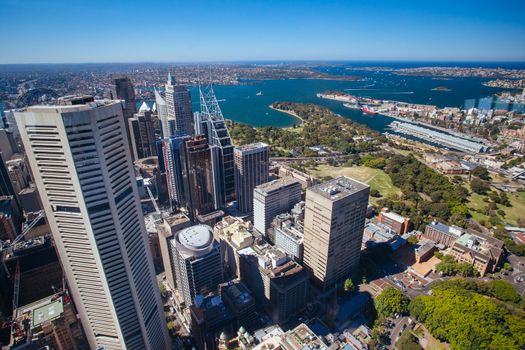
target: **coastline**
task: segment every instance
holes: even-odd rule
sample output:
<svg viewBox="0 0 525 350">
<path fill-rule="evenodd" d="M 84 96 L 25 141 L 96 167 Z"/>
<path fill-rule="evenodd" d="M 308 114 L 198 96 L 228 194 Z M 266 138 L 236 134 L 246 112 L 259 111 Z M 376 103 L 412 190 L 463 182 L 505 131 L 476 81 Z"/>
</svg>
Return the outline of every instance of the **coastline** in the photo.
<svg viewBox="0 0 525 350">
<path fill-rule="evenodd" d="M 268 107 L 273 110 L 276 111 L 290 115 L 299 120 L 300 120 L 300 124 L 302 124 L 305 122 L 303 118 L 302 118 L 295 112 L 291 110 L 285 110 L 277 108 L 274 107 L 271 103 Z M 289 126 L 287 127 L 283 127 L 283 129 L 286 129 L 293 128 L 293 126 Z"/>
</svg>

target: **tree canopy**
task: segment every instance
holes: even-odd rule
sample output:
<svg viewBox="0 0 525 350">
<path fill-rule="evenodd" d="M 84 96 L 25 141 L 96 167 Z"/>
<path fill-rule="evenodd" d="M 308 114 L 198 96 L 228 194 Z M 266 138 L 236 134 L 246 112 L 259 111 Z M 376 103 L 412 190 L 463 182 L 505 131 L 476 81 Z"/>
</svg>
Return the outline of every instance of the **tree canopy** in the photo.
<svg viewBox="0 0 525 350">
<path fill-rule="evenodd" d="M 390 317 L 394 316 L 396 313 L 403 314 L 408 314 L 408 306 L 410 301 L 402 292 L 397 289 L 393 287 L 387 287 L 376 297 L 374 301 L 375 307 L 379 315 Z"/>
</svg>

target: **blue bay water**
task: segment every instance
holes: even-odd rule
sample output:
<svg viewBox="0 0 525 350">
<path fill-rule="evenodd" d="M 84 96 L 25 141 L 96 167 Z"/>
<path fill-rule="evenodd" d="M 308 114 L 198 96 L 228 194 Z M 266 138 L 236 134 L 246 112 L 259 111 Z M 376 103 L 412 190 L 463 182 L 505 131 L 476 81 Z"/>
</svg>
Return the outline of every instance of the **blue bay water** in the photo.
<svg viewBox="0 0 525 350">
<path fill-rule="evenodd" d="M 215 86 L 214 89 L 225 118 L 257 127 L 264 126 L 286 127 L 300 122 L 291 116 L 271 109 L 269 105 L 278 101 L 310 103 L 314 103 L 328 107 L 336 113 L 360 123 L 365 124 L 377 131 L 385 131 L 393 119 L 382 115 L 369 116 L 357 111 L 343 107 L 342 102 L 325 100 L 316 97 L 317 93 L 330 90 L 337 91 L 342 91 L 359 96 L 424 104 L 431 104 L 440 107 L 454 107 L 467 108 L 476 107 L 484 109 L 495 108 L 522 110 L 523 106 L 510 106 L 499 103 L 492 98 L 493 93 L 509 90 L 487 87 L 481 84 L 491 79 L 464 77 L 449 78 L 451 80 L 436 80 L 431 77 L 409 76 L 401 76 L 386 72 L 354 71 L 345 67 L 321 67 L 319 70 L 336 74 L 345 74 L 362 77 L 362 81 L 313 80 L 308 79 L 274 80 L 251 82 L 242 85 L 226 86 Z M 198 108 L 198 90 L 193 87 L 192 92 L 195 108 Z M 432 89 L 438 87 L 446 87 L 452 91 L 436 91 Z M 258 92 L 263 94 L 257 97 Z"/>
</svg>

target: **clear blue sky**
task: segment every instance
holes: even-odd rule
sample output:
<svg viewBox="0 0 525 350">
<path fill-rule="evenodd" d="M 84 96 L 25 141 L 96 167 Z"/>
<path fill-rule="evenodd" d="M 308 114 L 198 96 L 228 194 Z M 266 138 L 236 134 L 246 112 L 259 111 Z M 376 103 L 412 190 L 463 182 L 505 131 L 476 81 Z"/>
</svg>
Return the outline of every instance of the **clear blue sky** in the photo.
<svg viewBox="0 0 525 350">
<path fill-rule="evenodd" d="M 161 0 L 157 1 L 111 0 L 0 0 L 0 63 L 123 62 L 148 61 L 180 62 L 197 61 L 296 60 L 515 60 L 525 61 L 525 0 L 509 1 L 417 0 L 394 1 L 386 0 L 334 1 L 326 0 L 306 1 L 240 0 L 208 1 L 204 0 Z"/>
</svg>

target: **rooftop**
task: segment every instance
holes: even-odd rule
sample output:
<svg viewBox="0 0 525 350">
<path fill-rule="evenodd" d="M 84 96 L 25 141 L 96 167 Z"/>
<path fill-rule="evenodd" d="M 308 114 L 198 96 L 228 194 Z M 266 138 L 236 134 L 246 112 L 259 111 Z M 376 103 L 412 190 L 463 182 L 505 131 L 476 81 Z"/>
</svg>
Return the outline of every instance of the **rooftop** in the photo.
<svg viewBox="0 0 525 350">
<path fill-rule="evenodd" d="M 37 105 L 24 108 L 19 111 L 22 112 L 31 112 L 44 113 L 48 112 L 52 113 L 61 112 L 75 112 L 88 110 L 99 107 L 109 105 L 120 104 L 122 101 L 106 99 L 100 100 L 96 100 L 91 96 L 85 95 L 83 96 L 65 96 L 55 101 L 54 100 L 55 105 Z"/>
<path fill-rule="evenodd" d="M 255 188 L 255 192 L 256 191 L 263 194 L 267 194 L 274 191 L 297 183 L 300 187 L 300 182 L 297 180 L 291 177 L 283 177 L 260 185 Z"/>
<path fill-rule="evenodd" d="M 337 178 L 336 178 L 314 186 L 310 187 L 308 191 L 315 193 L 333 201 L 349 196 L 364 190 L 369 189 L 369 186 L 365 184 L 346 176 L 342 176 Z"/>
<path fill-rule="evenodd" d="M 266 148 L 269 148 L 269 145 L 265 143 L 261 142 L 258 142 L 254 143 L 235 147 L 235 152 L 246 153 L 244 152 L 249 152 Z"/>
<path fill-rule="evenodd" d="M 463 234 L 464 230 L 462 228 L 455 226 L 449 226 L 435 221 L 428 225 L 429 226 L 437 230 L 446 234 L 453 235 L 457 237 L 459 237 Z"/>
<path fill-rule="evenodd" d="M 213 238 L 212 232 L 210 226 L 200 225 L 195 225 L 182 230 L 178 234 L 178 239 L 180 243 L 189 249 L 202 249 L 208 246 Z"/>
</svg>

